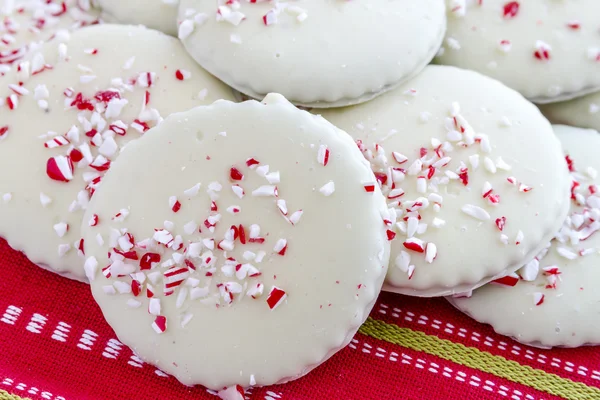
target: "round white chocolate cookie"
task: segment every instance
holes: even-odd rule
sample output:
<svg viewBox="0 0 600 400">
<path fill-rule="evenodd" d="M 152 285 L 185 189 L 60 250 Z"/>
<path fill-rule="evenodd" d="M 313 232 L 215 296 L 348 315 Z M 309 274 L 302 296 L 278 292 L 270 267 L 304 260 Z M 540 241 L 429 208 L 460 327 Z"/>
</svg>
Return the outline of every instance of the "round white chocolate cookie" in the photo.
<svg viewBox="0 0 600 400">
<path fill-rule="evenodd" d="M 189 53 L 205 68 L 220 79 L 241 92 L 258 99 L 271 92 L 281 93 L 294 104 L 312 107 L 335 107 L 364 102 L 397 85 L 421 71 L 431 60 L 440 47 L 446 27 L 444 0 L 409 0 L 401 1 L 375 0 L 368 2 L 328 0 L 272 1 L 268 2 L 181 0 L 179 11 L 179 36 Z"/>
<path fill-rule="evenodd" d="M 203 70 L 189 57 L 177 39 L 145 28 L 111 25 L 100 25 L 81 29 L 71 34 L 69 41 L 58 38 L 47 43 L 5 77 L 9 87 L 0 88 L 0 169 L 5 172 L 0 175 L 0 234 L 14 248 L 22 251 L 35 263 L 76 279 L 84 279 L 83 260 L 77 253 L 84 251 L 84 243 L 80 241 L 80 227 L 84 210 L 106 171 L 118 155 L 122 146 L 158 123 L 169 114 L 209 103 L 222 98 L 233 99 L 230 89 Z"/>
<path fill-rule="evenodd" d="M 553 123 L 562 124 L 584 128 L 594 129 L 600 131 L 600 92 L 596 92 L 591 94 L 575 99 L 569 101 L 550 104 L 540 105 L 540 109 L 545 116 Z"/>
<path fill-rule="evenodd" d="M 177 36 L 177 15 L 179 0 L 97 0 L 98 5 L 102 8 L 102 16 L 105 21 L 110 22 L 129 24 L 140 24 L 150 28 L 158 30 L 172 36 Z"/>
<path fill-rule="evenodd" d="M 566 100 L 600 89 L 600 14 L 600 2 L 595 0 L 560 1 L 552 0 L 519 1 L 497 0 L 448 0 L 448 29 L 443 48 L 436 60 L 440 63 L 474 70 L 499 80 L 535 102 L 544 103 Z"/>
<path fill-rule="evenodd" d="M 537 254 L 542 246 L 548 243 L 558 229 L 567 212 L 570 180 L 558 140 L 554 137 L 551 126 L 534 106 L 517 93 L 498 82 L 472 71 L 440 66 L 428 66 L 419 76 L 398 88 L 368 103 L 343 109 L 323 110 L 323 117 L 353 136 L 371 164 L 390 206 L 396 213 L 388 222 L 393 240 L 390 266 L 384 290 L 419 296 L 439 296 L 467 291 L 515 270 Z"/>
<path fill-rule="evenodd" d="M 447 298 L 453 305 L 479 322 L 490 324 L 498 334 L 509 336 L 522 343 L 539 347 L 574 347 L 600 344 L 600 322 L 597 317 L 600 312 L 600 294 L 595 286 L 600 278 L 600 233 L 600 196 L 598 192 L 600 160 L 595 149 L 600 148 L 600 134 L 596 131 L 557 125 L 554 130 L 563 144 L 572 173 L 573 181 L 573 197 L 570 214 L 548 249 L 519 270 L 517 275 L 506 277 L 501 284 L 491 284 L 474 291 L 471 298 Z"/>
<path fill-rule="evenodd" d="M 139 140 L 128 145 L 93 198 L 86 213 L 86 219 L 100 221 L 96 226 L 82 226 L 89 256 L 85 265 L 95 299 L 121 341 L 131 347 L 136 354 L 187 384 L 200 384 L 216 390 L 232 386 L 262 386 L 299 378 L 330 357 L 349 342 L 368 315 L 381 288 L 388 265 L 390 245 L 385 232 L 386 204 L 381 192 L 364 189 L 374 180 L 373 172 L 350 137 L 326 121 L 298 109 L 280 95 L 271 93 L 262 102 L 235 103 L 224 101 L 171 116 Z"/>
<path fill-rule="evenodd" d="M 99 23 L 98 13 L 93 10 L 89 0 L 0 0 L 0 77 L 10 70 L 10 65 L 23 58 L 28 51 L 36 49 L 44 42 L 57 35 L 68 38 L 68 32 L 85 26 Z"/>
</svg>

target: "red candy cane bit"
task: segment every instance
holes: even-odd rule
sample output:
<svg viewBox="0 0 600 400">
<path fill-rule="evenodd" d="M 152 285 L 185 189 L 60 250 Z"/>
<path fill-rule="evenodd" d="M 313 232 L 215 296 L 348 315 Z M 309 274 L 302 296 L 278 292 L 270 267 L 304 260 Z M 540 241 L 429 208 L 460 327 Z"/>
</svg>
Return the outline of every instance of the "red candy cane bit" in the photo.
<svg viewBox="0 0 600 400">
<path fill-rule="evenodd" d="M 569 155 L 566 155 L 565 158 L 568 168 L 570 172 L 574 172 L 576 171 L 574 166 L 574 162 L 573 161 Z"/>
<path fill-rule="evenodd" d="M 3 126 L 1 127 L 0 128 L 0 139 L 2 139 L 6 134 L 9 130 L 9 126 Z"/>
<path fill-rule="evenodd" d="M 274 252 L 282 256 L 284 256 L 287 250 L 288 246 L 287 241 L 284 239 L 279 239 L 276 243 L 273 250 L 274 250 Z M 251 241 L 252 243 L 252 238 Z"/>
<path fill-rule="evenodd" d="M 465 187 L 466 186 L 467 186 L 469 182 L 468 168 L 461 168 L 458 174 L 459 178 Z"/>
<path fill-rule="evenodd" d="M 250 158 L 246 160 L 246 165 L 251 168 L 255 166 L 260 164 L 260 162 L 253 158 Z"/>
<path fill-rule="evenodd" d="M 171 196 L 169 199 L 169 205 L 171 209 L 174 213 L 177 213 L 181 208 L 181 204 L 178 200 L 176 196 Z"/>
<path fill-rule="evenodd" d="M 378 172 L 377 173 L 376 171 L 375 176 L 380 186 L 382 186 L 386 184 L 388 179 L 387 174 Z"/>
<path fill-rule="evenodd" d="M 425 244 L 420 239 L 416 238 L 409 238 L 403 243 L 404 247 L 408 249 L 419 253 L 423 253 L 425 250 Z"/>
<path fill-rule="evenodd" d="M 495 222 L 497 227 L 500 231 L 503 231 L 504 228 L 506 223 L 506 217 L 502 216 L 504 217 L 497 218 Z"/>
<path fill-rule="evenodd" d="M 160 254 L 156 253 L 147 253 L 141 258 L 139 266 L 140 265 L 140 270 L 148 270 L 152 268 L 154 263 L 155 264 L 160 263 L 161 259 L 161 258 Z"/>
<path fill-rule="evenodd" d="M 517 274 L 514 273 L 492 281 L 492 283 L 500 284 L 501 285 L 513 287 L 517 285 L 519 278 Z"/>
<path fill-rule="evenodd" d="M 246 236 L 244 227 L 240 224 L 238 227 L 238 232 L 240 241 L 242 244 L 246 244 Z"/>
<path fill-rule="evenodd" d="M 540 306 L 544 302 L 545 296 L 544 294 L 539 292 L 535 292 L 534 295 L 534 303 L 536 306 Z"/>
<path fill-rule="evenodd" d="M 140 282 L 136 280 L 132 280 L 131 282 L 131 286 L 132 294 L 136 297 L 140 295 L 142 288 Z"/>
<path fill-rule="evenodd" d="M 107 103 L 113 99 L 121 99 L 120 93 L 116 91 L 110 90 L 106 90 L 108 91 L 100 91 L 96 93 L 94 97 L 97 101 L 105 103 Z"/>
<path fill-rule="evenodd" d="M 71 107 L 75 107 L 79 110 L 84 111 L 82 110 L 94 111 L 94 105 L 88 100 L 84 98 L 82 93 L 78 93 L 75 98 L 71 103 Z"/>
<path fill-rule="evenodd" d="M 90 219 L 88 223 L 90 227 L 97 226 L 99 222 L 99 218 L 98 215 L 94 214 L 91 219 Z"/>
<path fill-rule="evenodd" d="M 273 285 L 266 301 L 270 309 L 273 310 L 276 308 L 286 299 L 287 295 L 285 291 Z"/>
<path fill-rule="evenodd" d="M 218 211 L 218 207 L 216 203 L 217 202 L 212 201 L 211 204 L 211 212 L 216 212 Z"/>
<path fill-rule="evenodd" d="M 542 41 L 538 40 L 535 44 L 535 50 L 533 54 L 535 58 L 542 61 L 546 61 L 550 60 L 551 56 L 550 52 L 551 50 L 551 46 L 546 43 Z"/>
<path fill-rule="evenodd" d="M 122 256 L 126 259 L 135 260 L 136 262 L 139 258 L 137 252 L 134 250 L 129 251 L 125 252 L 120 250 L 116 248 L 113 248 L 113 251 L 118 254 Z"/>
<path fill-rule="evenodd" d="M 515 1 L 511 1 L 511 2 L 506 3 L 503 8 L 503 17 L 507 19 L 511 19 L 515 17 L 518 14 L 520 6 L 519 2 Z"/>
<path fill-rule="evenodd" d="M 236 168 L 235 167 L 231 167 L 230 172 L 230 177 L 232 181 L 240 181 L 244 179 L 244 175 Z"/>
<path fill-rule="evenodd" d="M 428 170 L 427 179 L 429 179 L 429 180 L 435 175 L 436 169 L 435 167 L 431 166 L 430 166 Z"/>
<path fill-rule="evenodd" d="M 576 21 L 570 21 L 566 23 L 567 27 L 573 30 L 578 30 L 582 27 L 581 26 L 580 22 L 575 20 Z"/>
<path fill-rule="evenodd" d="M 364 184 L 364 188 L 367 193 L 374 193 L 375 189 L 375 185 L 373 184 Z"/>
<path fill-rule="evenodd" d="M 162 316 L 157 316 L 153 323 L 152 322 L 152 327 L 157 334 L 160 334 L 165 332 L 167 328 L 167 321 L 166 317 Z"/>
<path fill-rule="evenodd" d="M 396 235 L 397 234 L 393 231 L 388 229 L 386 232 L 387 237 L 388 241 L 391 241 L 395 239 Z"/>
<path fill-rule="evenodd" d="M 58 181 L 64 182 L 68 182 L 73 179 L 74 166 L 70 157 L 68 156 L 56 156 L 48 159 L 46 169 L 47 175 L 52 179 Z"/>
<path fill-rule="evenodd" d="M 80 150 L 73 148 L 69 154 L 69 156 L 74 163 L 76 163 L 80 161 L 84 158 L 82 153 Z"/>
</svg>

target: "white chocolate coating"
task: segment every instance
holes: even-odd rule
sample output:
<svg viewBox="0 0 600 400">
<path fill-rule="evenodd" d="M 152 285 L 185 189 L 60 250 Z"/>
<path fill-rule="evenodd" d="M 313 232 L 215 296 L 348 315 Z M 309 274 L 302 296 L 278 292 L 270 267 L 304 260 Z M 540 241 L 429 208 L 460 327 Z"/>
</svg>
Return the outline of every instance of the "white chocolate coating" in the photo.
<svg viewBox="0 0 600 400">
<path fill-rule="evenodd" d="M 179 0 L 97 0 L 98 4 L 102 9 L 102 16 L 105 21 L 110 22 L 135 25 L 140 24 L 152 29 L 158 30 L 172 36 L 177 36 L 177 15 Z"/>
<path fill-rule="evenodd" d="M 0 107 L 0 139 L 0 168 L 5 172 L 0 177 L 0 194 L 10 196 L 10 201 L 0 201 L 0 233 L 14 249 L 23 251 L 33 262 L 82 281 L 85 277 L 82 267 L 83 259 L 77 255 L 79 246 L 81 218 L 92 191 L 87 185 L 96 186 L 94 179 L 104 175 L 101 166 L 108 160 L 114 161 L 121 146 L 140 135 L 144 121 L 150 128 L 172 112 L 184 110 L 222 98 L 234 99 L 230 89 L 203 70 L 190 58 L 176 39 L 146 28 L 110 25 L 99 25 L 78 30 L 71 34 L 70 40 L 52 40 L 21 64 L 21 72 L 14 70 L 3 79 L 11 84 L 24 81 L 23 87 L 0 88 L 0 98 L 5 99 Z M 85 158 L 75 165 L 72 181 L 66 182 L 51 179 L 47 172 L 48 159 L 55 157 L 61 163 L 74 147 L 81 152 L 89 150 Z M 115 98 L 107 112 L 107 103 L 94 99 L 97 92 L 110 90 L 119 93 L 120 100 Z M 78 103 L 82 108 L 95 107 L 95 111 L 79 110 L 76 102 L 77 92 L 90 101 Z M 191 75 L 183 81 L 177 80 L 177 69 Z M 116 134 L 115 124 L 125 128 L 126 135 Z M 148 104 L 144 106 L 146 91 L 150 95 Z M 100 167 L 96 169 L 89 166 L 90 162 Z M 22 91 L 18 96 L 12 89 Z M 150 72 L 151 87 L 147 84 Z M 53 148 L 45 148 L 46 141 Z M 53 68 L 44 70 L 44 64 Z M 202 90 L 202 101 L 198 96 Z"/>
<path fill-rule="evenodd" d="M 532 101 L 539 103 L 562 101 L 600 89 L 600 38 L 598 34 L 600 27 L 600 2 L 594 0 L 560 1 L 552 0 L 518 1 L 496 0 L 449 0 L 448 29 L 442 54 L 436 59 L 439 63 L 474 70 L 494 78 L 519 92 Z"/>
<path fill-rule="evenodd" d="M 179 16 L 179 35 L 190 54 L 207 70 L 234 88 L 252 97 L 261 98 L 269 92 L 281 93 L 294 104 L 312 107 L 335 107 L 364 102 L 412 77 L 424 68 L 437 52 L 442 41 L 446 24 L 444 0 L 410 0 L 400 1 L 374 0 L 366 4 L 358 1 L 314 0 L 259 2 L 236 1 L 230 6 L 224 1 L 181 0 Z"/>
<path fill-rule="evenodd" d="M 67 31 L 72 31 L 88 25 L 99 23 L 98 13 L 93 9 L 89 1 L 79 0 L 0 0 L 0 56 L 0 77 L 9 71 L 9 66 L 23 58 L 31 50 L 35 50 L 44 42 L 57 35 L 68 35 Z"/>
<path fill-rule="evenodd" d="M 396 222 L 392 224 L 396 236 L 392 244 L 392 255 L 385 289 L 411 295 L 431 297 L 468 291 L 516 269 L 535 256 L 558 229 L 568 210 L 568 194 L 570 179 L 558 140 L 554 137 L 551 126 L 535 107 L 516 92 L 496 81 L 474 72 L 451 67 L 429 66 L 419 76 L 398 88 L 368 103 L 342 109 L 323 110 L 322 115 L 331 122 L 362 142 L 361 148 L 380 177 L 389 206 L 397 210 Z"/>
<path fill-rule="evenodd" d="M 596 149 L 600 148 L 600 134 L 596 131 L 556 125 L 554 129 L 574 165 L 573 179 L 580 184 L 574 191 L 576 199 L 572 201 L 570 215 L 545 256 L 520 270 L 521 279 L 514 286 L 496 285 L 487 285 L 475 291 L 471 298 L 447 298 L 452 304 L 479 322 L 490 324 L 498 334 L 509 336 L 522 343 L 540 347 L 574 347 L 600 344 L 600 322 L 597 317 L 600 312 L 600 295 L 596 286 L 600 276 L 600 241 L 598 217 L 600 213 L 600 195 L 590 195 L 589 186 L 600 182 L 597 176 L 600 164 Z"/>
<path fill-rule="evenodd" d="M 389 258 L 389 244 L 382 219 L 387 210 L 381 191 L 366 193 L 362 182 L 373 180 L 373 173 L 349 136 L 322 119 L 294 107 L 280 95 L 269 94 L 262 103 L 251 101 L 239 104 L 223 101 L 171 116 L 141 139 L 127 146 L 90 203 L 85 220 L 98 215 L 100 222 L 96 227 L 82 225 L 89 255 L 86 268 L 95 298 L 120 340 L 146 361 L 171 374 L 185 384 L 200 384 L 216 390 L 235 385 L 262 386 L 295 379 L 310 371 L 348 343 L 369 314 L 383 283 Z M 116 257 L 114 247 L 124 250 L 132 245 L 124 230 L 135 237 L 133 250 L 139 254 L 140 261 Z M 273 285 L 284 291 L 287 297 L 275 306 L 268 301 Z M 162 255 L 152 269 L 143 269 L 147 251 Z M 130 213 L 122 222 L 111 218 L 122 208 Z M 96 243 L 98 233 L 105 239 L 103 246 Z M 159 323 L 161 317 L 166 317 L 166 328 Z M 148 299 L 150 287 L 154 297 Z"/>
<path fill-rule="evenodd" d="M 562 124 L 584 128 L 594 129 L 600 131 L 600 92 L 596 92 L 591 94 L 568 101 L 550 104 L 540 105 L 540 109 L 545 116 L 553 123 Z"/>
</svg>

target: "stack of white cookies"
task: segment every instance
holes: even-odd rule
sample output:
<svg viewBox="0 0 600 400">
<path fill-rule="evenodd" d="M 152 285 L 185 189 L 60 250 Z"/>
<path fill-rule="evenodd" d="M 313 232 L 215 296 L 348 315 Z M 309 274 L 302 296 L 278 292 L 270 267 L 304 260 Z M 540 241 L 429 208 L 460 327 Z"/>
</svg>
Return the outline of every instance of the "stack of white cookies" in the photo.
<svg viewBox="0 0 600 400">
<path fill-rule="evenodd" d="M 444 296 L 461 311 L 522 343 L 540 347 L 600 345 L 600 295 L 594 284 L 600 277 L 600 198 L 598 191 L 600 105 L 600 3 L 595 0 L 446 0 L 127 0 L 70 0 L 0 0 L 0 236 L 39 266 L 90 284 L 94 297 L 117 336 L 138 355 L 188 385 L 203 384 L 224 399 L 243 399 L 244 388 L 287 382 L 302 377 L 349 343 L 382 290 L 423 297 Z"/>
</svg>

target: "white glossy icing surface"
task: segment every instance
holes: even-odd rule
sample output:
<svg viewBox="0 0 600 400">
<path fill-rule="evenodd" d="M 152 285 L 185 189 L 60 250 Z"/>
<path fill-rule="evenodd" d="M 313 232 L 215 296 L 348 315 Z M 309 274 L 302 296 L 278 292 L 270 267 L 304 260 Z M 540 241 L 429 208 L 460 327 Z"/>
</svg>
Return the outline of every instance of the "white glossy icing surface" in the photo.
<svg viewBox="0 0 600 400">
<path fill-rule="evenodd" d="M 437 296 L 468 291 L 515 270 L 537 254 L 558 229 L 568 210 L 568 194 L 570 179 L 562 154 L 561 147 L 548 122 L 534 106 L 517 93 L 498 82 L 472 71 L 442 66 L 428 66 L 420 75 L 404 85 L 365 104 L 341 109 L 321 110 L 324 117 L 362 142 L 360 146 L 379 178 L 390 206 L 396 210 L 396 220 L 389 221 L 396 236 L 392 244 L 392 256 L 385 289 L 416 296 Z"/>
<path fill-rule="evenodd" d="M 584 128 L 594 129 L 600 131 L 600 92 L 596 92 L 588 95 L 564 102 L 540 105 L 540 109 L 545 116 L 553 123 L 562 124 Z"/>
<path fill-rule="evenodd" d="M 152 29 L 156 29 L 172 36 L 177 36 L 177 13 L 179 0 L 97 0 L 98 4 L 101 8 L 103 18 L 108 22 L 112 22 L 126 24 L 140 24 Z"/>
<path fill-rule="evenodd" d="M 96 227 L 83 226 L 89 256 L 86 265 L 94 297 L 121 341 L 131 347 L 137 355 L 187 384 L 201 384 L 216 390 L 234 385 L 261 386 L 298 378 L 317 366 L 350 341 L 367 316 L 382 286 L 389 258 L 389 244 L 382 219 L 387 210 L 381 191 L 366 192 L 362 183 L 372 181 L 373 173 L 349 136 L 323 120 L 295 108 L 280 95 L 269 94 L 262 103 L 251 101 L 239 104 L 223 101 L 174 115 L 125 149 L 89 205 L 85 220 L 98 216 L 100 222 Z M 129 212 L 126 218 L 113 218 L 122 208 Z M 114 250 L 136 252 L 123 259 Z M 98 234 L 104 239 L 100 246 L 97 241 Z M 276 294 L 285 295 L 277 302 Z M 128 234 L 133 235 L 133 248 Z"/>
<path fill-rule="evenodd" d="M 171 113 L 210 103 L 221 98 L 234 99 L 230 89 L 203 70 L 190 58 L 177 40 L 158 32 L 139 27 L 107 25 L 84 28 L 49 42 L 21 64 L 21 72 L 14 70 L 3 79 L 12 86 L 0 89 L 0 96 L 3 100 L 0 110 L 0 169 L 5 172 L 0 177 L 0 194 L 7 197 L 0 203 L 0 236 L 5 237 L 13 248 L 23 251 L 32 261 L 72 277 L 83 279 L 82 258 L 78 256 L 81 220 L 83 212 L 109 161 L 115 161 L 121 147 L 133 139 Z M 66 156 L 74 160 L 73 177 L 67 182 L 51 179 L 47 171 L 47 164 L 51 158 L 70 170 Z M 80 154 L 71 154 L 74 148 Z"/>
<path fill-rule="evenodd" d="M 596 192 L 599 181 L 597 174 L 600 164 L 596 149 L 600 147 L 600 134 L 596 131 L 556 125 L 555 130 L 573 164 L 573 180 L 580 184 L 574 188 L 570 214 L 545 256 L 531 262 L 519 271 L 521 278 L 514 282 L 515 286 L 499 285 L 488 285 L 475 291 L 471 298 L 449 299 L 455 306 L 478 321 L 490 324 L 498 333 L 509 336 L 522 343 L 543 347 L 574 347 L 600 344 L 600 323 L 597 317 L 600 312 L 600 295 L 596 286 L 600 276 L 600 235 L 596 232 L 600 227 L 598 220 L 600 216 L 600 196 Z"/>
<path fill-rule="evenodd" d="M 442 55 L 436 59 L 440 63 L 475 70 L 501 81 L 535 102 L 543 103 L 565 100 L 600 89 L 600 18 L 600 2 L 593 0 L 566 1 L 562 0 L 509 1 L 505 0 L 448 0 L 448 28 Z"/>
<path fill-rule="evenodd" d="M 270 92 L 279 92 L 295 104 L 316 107 L 342 106 L 366 101 L 418 73 L 433 57 L 441 44 L 446 24 L 444 0 L 407 0 L 403 1 L 373 0 L 368 2 L 329 0 L 278 1 L 250 3 L 246 1 L 218 1 L 184 0 L 180 3 L 179 20 L 179 35 L 190 54 L 206 69 L 242 93 L 259 98 Z"/>
</svg>

